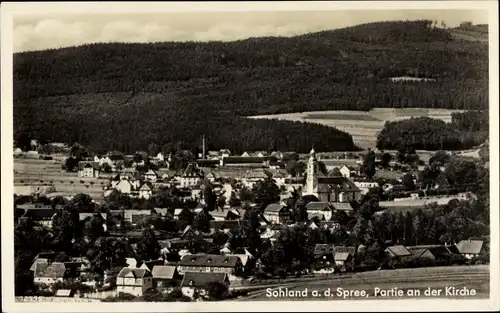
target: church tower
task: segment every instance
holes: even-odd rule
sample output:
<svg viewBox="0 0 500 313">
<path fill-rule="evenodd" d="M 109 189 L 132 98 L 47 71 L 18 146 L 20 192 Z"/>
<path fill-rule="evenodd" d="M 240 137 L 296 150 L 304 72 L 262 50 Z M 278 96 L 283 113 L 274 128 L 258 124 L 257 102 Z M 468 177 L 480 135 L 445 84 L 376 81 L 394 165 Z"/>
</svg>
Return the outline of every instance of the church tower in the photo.
<svg viewBox="0 0 500 313">
<path fill-rule="evenodd" d="M 314 193 L 314 181 L 316 173 L 317 165 L 316 157 L 314 148 L 313 147 L 311 151 L 310 152 L 310 156 L 307 165 L 306 187 L 306 194 L 310 195 Z"/>
</svg>

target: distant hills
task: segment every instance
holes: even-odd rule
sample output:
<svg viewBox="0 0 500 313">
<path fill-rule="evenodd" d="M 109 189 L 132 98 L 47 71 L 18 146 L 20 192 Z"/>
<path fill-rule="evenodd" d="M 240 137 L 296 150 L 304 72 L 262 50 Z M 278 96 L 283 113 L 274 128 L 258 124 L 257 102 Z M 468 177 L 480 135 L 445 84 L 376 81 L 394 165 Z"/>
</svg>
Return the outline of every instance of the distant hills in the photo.
<svg viewBox="0 0 500 313">
<path fill-rule="evenodd" d="M 17 139 L 32 137 L 47 140 L 82 143 L 97 151 L 119 149 L 128 152 L 146 149 L 152 143 L 160 145 L 182 141 L 186 148 L 196 149 L 200 144 L 200 135 L 205 133 L 210 149 L 227 147 L 235 151 L 279 149 L 307 152 L 313 144 L 318 151 L 347 150 L 356 149 L 350 135 L 330 127 L 298 122 L 243 119 L 248 115 L 327 110 L 368 110 L 374 107 L 416 107 L 462 109 L 488 109 L 488 55 L 487 28 L 477 27 L 446 29 L 435 27 L 431 21 L 396 21 L 374 23 L 286 38 L 275 37 L 253 38 L 232 42 L 175 42 L 148 44 L 94 44 L 77 47 L 14 54 L 14 132 Z M 394 77 L 432 78 L 425 82 L 397 82 Z"/>
</svg>

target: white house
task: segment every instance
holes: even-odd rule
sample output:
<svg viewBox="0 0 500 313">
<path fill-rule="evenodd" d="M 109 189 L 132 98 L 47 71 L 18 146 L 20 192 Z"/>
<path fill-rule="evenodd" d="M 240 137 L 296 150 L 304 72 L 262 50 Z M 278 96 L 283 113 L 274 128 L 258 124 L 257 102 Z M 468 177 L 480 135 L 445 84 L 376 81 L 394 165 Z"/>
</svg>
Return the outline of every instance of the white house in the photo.
<svg viewBox="0 0 500 313">
<path fill-rule="evenodd" d="M 158 177 L 158 176 L 154 171 L 150 169 L 144 174 L 144 178 L 146 181 L 153 182 L 153 183 L 157 181 Z"/>
<path fill-rule="evenodd" d="M 78 163 L 78 177 L 93 178 L 98 178 L 99 176 L 99 164 L 94 162 L 82 161 Z"/>
<path fill-rule="evenodd" d="M 178 178 L 179 184 L 181 188 L 187 188 L 198 185 L 201 181 L 202 179 L 202 175 L 194 168 L 193 164 L 189 164 L 186 169 Z"/>
<path fill-rule="evenodd" d="M 138 196 L 139 198 L 148 199 L 152 196 L 152 191 L 151 187 L 147 184 L 143 184 L 145 185 L 142 185 L 138 192 L 139 192 Z"/>
<path fill-rule="evenodd" d="M 307 214 L 309 219 L 316 215 L 322 215 L 326 221 L 330 221 L 332 217 L 334 209 L 332 207 L 329 202 L 311 202 L 306 205 Z"/>
<path fill-rule="evenodd" d="M 45 262 L 37 262 L 34 266 L 34 284 L 42 284 L 51 285 L 57 282 L 63 282 L 66 272 L 66 267 L 64 263 L 56 262 L 51 263 Z"/>
<path fill-rule="evenodd" d="M 145 269 L 133 268 L 124 267 L 119 273 L 117 277 L 117 292 L 120 293 L 121 292 L 131 294 L 137 296 L 141 296 L 149 289 L 153 288 L 153 280 L 151 272 Z"/>
<path fill-rule="evenodd" d="M 276 224 L 287 224 L 290 219 L 290 213 L 287 207 L 282 203 L 272 203 L 267 206 L 264 211 L 263 215 L 266 220 L 271 223 Z"/>
<path fill-rule="evenodd" d="M 347 178 L 349 178 L 351 175 L 351 169 L 345 165 L 343 166 L 342 166 L 339 170 L 342 175 L 343 176 Z"/>
<path fill-rule="evenodd" d="M 358 181 L 354 180 L 354 184 L 361 190 L 361 194 L 364 195 L 368 193 L 371 188 L 374 188 L 379 187 L 379 184 L 376 182 L 368 180 L 360 180 Z"/>
</svg>

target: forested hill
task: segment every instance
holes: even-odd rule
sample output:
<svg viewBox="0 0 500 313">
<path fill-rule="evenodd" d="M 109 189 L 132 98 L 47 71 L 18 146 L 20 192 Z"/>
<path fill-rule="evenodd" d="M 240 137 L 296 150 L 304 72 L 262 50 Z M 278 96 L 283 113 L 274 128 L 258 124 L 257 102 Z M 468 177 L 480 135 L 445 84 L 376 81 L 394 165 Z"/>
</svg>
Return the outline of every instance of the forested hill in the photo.
<svg viewBox="0 0 500 313">
<path fill-rule="evenodd" d="M 159 144 L 180 140 L 191 145 L 198 145 L 200 132 L 207 134 L 213 149 L 228 145 L 237 151 L 274 148 L 307 151 L 312 143 L 320 150 L 353 149 L 352 139 L 345 133 L 318 125 L 307 125 L 285 122 L 246 120 L 238 116 L 314 110 L 367 110 L 373 107 L 417 107 L 471 109 L 488 108 L 488 44 L 453 37 L 450 30 L 435 27 L 431 21 L 412 22 L 381 22 L 287 38 L 254 38 L 232 42 L 175 42 L 148 44 L 93 44 L 78 47 L 14 54 L 14 106 L 15 136 L 27 135 L 60 141 L 79 141 L 98 149 L 121 148 L 127 150 L 143 149 L 152 142 Z M 405 83 L 390 80 L 402 76 L 430 78 L 434 81 Z"/>
</svg>

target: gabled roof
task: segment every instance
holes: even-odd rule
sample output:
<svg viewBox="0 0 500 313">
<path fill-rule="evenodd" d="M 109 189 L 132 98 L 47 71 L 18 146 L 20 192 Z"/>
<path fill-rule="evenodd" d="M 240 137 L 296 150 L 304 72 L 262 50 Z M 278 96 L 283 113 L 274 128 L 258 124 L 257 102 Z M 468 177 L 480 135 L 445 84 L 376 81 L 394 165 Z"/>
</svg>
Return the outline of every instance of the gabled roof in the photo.
<svg viewBox="0 0 500 313">
<path fill-rule="evenodd" d="M 395 256 L 401 257 L 404 256 L 411 256 L 411 253 L 405 246 L 401 245 L 397 245 L 395 246 L 391 246 L 386 248 L 386 252 L 387 251 L 391 253 Z"/>
<path fill-rule="evenodd" d="M 94 168 L 95 170 L 99 170 L 99 163 L 91 161 L 80 161 L 78 164 L 78 168 L 79 170 L 83 170 L 85 168 Z"/>
<path fill-rule="evenodd" d="M 51 264 L 44 262 L 40 262 L 35 265 L 34 276 L 37 277 L 63 278 L 66 271 L 66 267 L 64 263 L 56 262 L 51 263 Z"/>
<path fill-rule="evenodd" d="M 456 246 L 458 250 L 461 254 L 478 254 L 481 252 L 483 245 L 483 241 L 479 240 L 463 240 L 456 244 Z"/>
<path fill-rule="evenodd" d="M 191 255 L 187 255 L 183 257 L 181 261 L 179 261 L 178 265 L 187 266 L 196 266 L 217 267 L 235 267 L 240 261 L 238 257 L 234 256 L 227 256 L 208 254 L 193 254 Z"/>
<path fill-rule="evenodd" d="M 334 248 L 335 254 L 340 253 L 348 253 L 354 256 L 356 252 L 356 248 L 353 246 L 335 246 Z"/>
<path fill-rule="evenodd" d="M 268 213 L 274 212 L 272 213 L 277 213 L 287 208 L 286 207 L 286 206 L 280 203 L 271 203 L 265 208 L 264 212 L 266 213 L 270 212 Z"/>
<path fill-rule="evenodd" d="M 413 257 L 418 258 L 422 256 L 426 251 L 429 251 L 429 249 L 423 248 L 408 247 L 407 246 L 408 252 L 409 250 Z"/>
<path fill-rule="evenodd" d="M 329 190 L 333 190 L 336 192 L 359 192 L 360 190 L 352 181 L 345 177 L 337 176 L 333 177 L 317 177 L 318 183 L 318 192 L 328 192 Z"/>
<path fill-rule="evenodd" d="M 184 276 L 183 280 L 180 287 L 191 287 L 204 288 L 208 284 L 212 282 L 220 282 L 222 283 L 226 281 L 227 277 L 227 273 L 214 273 L 192 272 L 186 272 Z"/>
<path fill-rule="evenodd" d="M 86 218 L 93 217 L 95 215 L 101 214 L 100 215 L 104 220 L 106 220 L 107 214 L 105 213 L 86 212 L 80 212 L 79 215 L 79 220 L 82 221 L 86 219 Z"/>
<path fill-rule="evenodd" d="M 147 184 L 143 184 L 140 188 L 139 190 L 142 191 L 151 191 L 151 187 Z"/>
<path fill-rule="evenodd" d="M 133 277 L 136 278 L 141 278 L 151 276 L 151 272 L 145 269 L 136 268 L 132 268 L 124 267 L 119 273 L 117 277 L 119 277 L 123 278 L 132 273 Z"/>
<path fill-rule="evenodd" d="M 221 221 L 211 220 L 210 222 L 209 220 L 210 228 L 217 230 L 221 230 L 228 229 L 230 230 L 235 229 L 240 227 L 240 221 L 238 220 L 225 220 Z"/>
<path fill-rule="evenodd" d="M 168 265 L 156 265 L 153 267 L 152 274 L 153 278 L 158 279 L 173 279 L 175 275 L 176 271 L 176 266 Z"/>
<path fill-rule="evenodd" d="M 193 165 L 194 164 L 188 164 L 188 165 L 184 171 L 183 172 L 181 176 L 184 177 L 201 177 L 200 173 L 197 171 Z"/>
<path fill-rule="evenodd" d="M 156 266 L 163 265 L 164 263 L 165 262 L 161 259 L 157 260 L 143 261 L 141 265 L 141 268 L 147 269 L 151 271 Z"/>
<path fill-rule="evenodd" d="M 346 261 L 350 258 L 348 257 L 352 257 L 352 255 L 348 252 L 338 252 L 340 253 L 335 253 L 334 258 L 335 261 Z"/>
<path fill-rule="evenodd" d="M 319 211 L 330 210 L 332 209 L 330 203 L 328 202 L 309 202 L 306 206 L 307 211 Z"/>
<path fill-rule="evenodd" d="M 333 257 L 334 249 L 334 245 L 332 244 L 316 244 L 315 247 L 314 252 L 314 256 L 317 257 L 326 255 L 331 254 Z"/>
<path fill-rule="evenodd" d="M 344 202 L 337 202 L 332 204 L 335 210 L 342 211 L 353 211 L 353 209 L 350 203 L 348 202 L 342 203 Z"/>
<path fill-rule="evenodd" d="M 156 172 L 151 169 L 150 169 L 144 174 L 149 176 L 154 175 L 156 177 L 158 176 Z"/>
<path fill-rule="evenodd" d="M 255 170 L 249 170 L 244 173 L 246 174 L 243 174 L 243 178 L 248 179 L 265 179 L 269 178 L 269 176 L 264 169 L 257 169 Z"/>
</svg>

